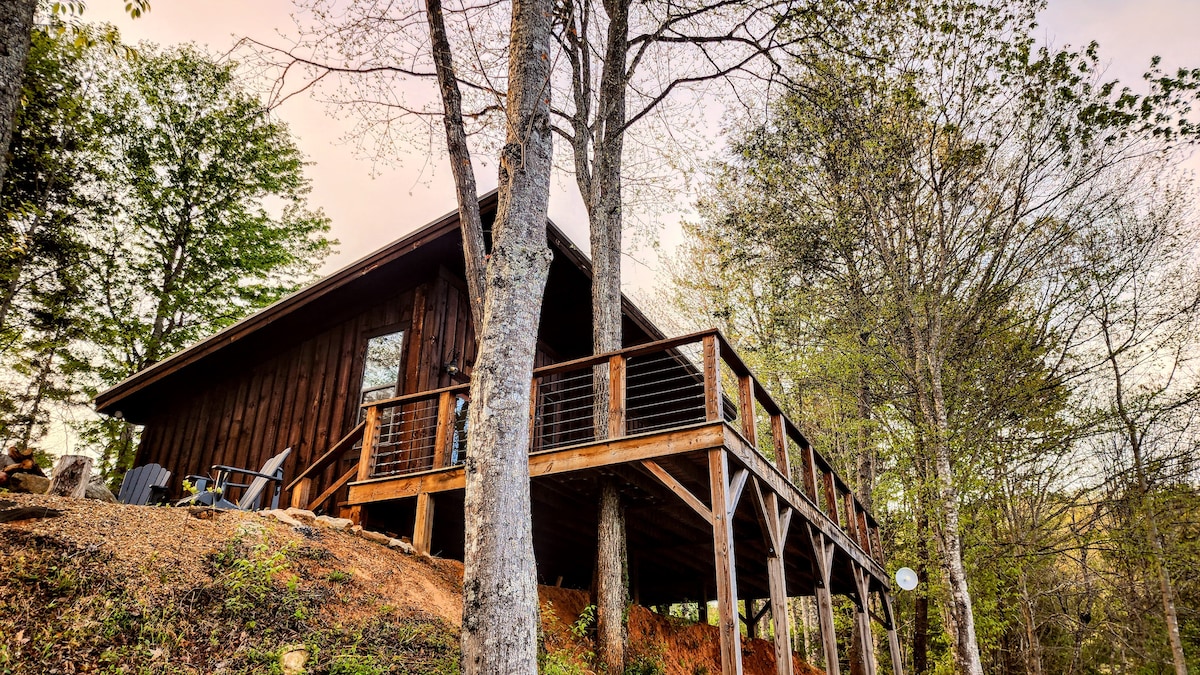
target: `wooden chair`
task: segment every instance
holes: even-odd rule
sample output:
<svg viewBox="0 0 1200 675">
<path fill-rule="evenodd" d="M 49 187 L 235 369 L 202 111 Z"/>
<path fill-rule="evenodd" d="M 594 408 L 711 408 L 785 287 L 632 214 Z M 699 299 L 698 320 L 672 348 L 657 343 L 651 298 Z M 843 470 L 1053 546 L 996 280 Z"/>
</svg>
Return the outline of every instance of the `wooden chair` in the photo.
<svg viewBox="0 0 1200 675">
<path fill-rule="evenodd" d="M 283 477 L 283 465 L 292 450 L 288 448 L 268 460 L 259 472 L 225 465 L 215 465 L 211 467 L 212 477 L 204 476 L 188 476 L 188 480 L 194 484 L 199 491 L 196 495 L 181 501 L 180 505 L 188 504 L 209 506 L 222 509 L 259 510 L 261 499 L 268 486 L 273 483 L 274 487 L 270 508 L 278 509 Z M 231 488 L 241 488 L 242 492 L 236 504 L 229 500 L 229 492 Z M 254 477 L 247 484 L 233 481 L 235 476 L 249 476 Z"/>
<path fill-rule="evenodd" d="M 153 463 L 132 469 L 125 474 L 118 495 L 118 500 L 122 503 L 134 505 L 145 505 L 151 502 L 153 498 L 164 496 L 171 472 L 157 464 Z"/>
</svg>

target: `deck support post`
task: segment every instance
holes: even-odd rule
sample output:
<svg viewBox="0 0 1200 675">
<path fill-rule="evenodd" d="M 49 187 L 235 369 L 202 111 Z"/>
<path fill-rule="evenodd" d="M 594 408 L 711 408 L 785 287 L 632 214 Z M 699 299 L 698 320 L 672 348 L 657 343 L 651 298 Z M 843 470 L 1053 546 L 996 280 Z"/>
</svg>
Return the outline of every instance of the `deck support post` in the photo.
<svg viewBox="0 0 1200 675">
<path fill-rule="evenodd" d="M 363 481 L 369 478 L 373 469 L 373 457 L 379 434 L 380 409 L 376 406 L 371 406 L 366 409 L 364 420 L 364 429 L 360 457 L 357 467 L 357 481 Z M 343 514 L 357 525 L 362 525 L 362 505 L 355 505 L 348 508 Z"/>
<path fill-rule="evenodd" d="M 893 671 L 893 675 L 903 675 L 903 661 L 891 593 L 884 591 L 880 592 L 881 602 L 887 622 L 889 648 Z"/>
<path fill-rule="evenodd" d="M 816 588 L 817 610 L 825 658 L 825 670 L 828 675 L 839 675 L 840 669 L 835 631 L 830 585 L 831 569 L 835 546 L 833 542 L 827 539 L 823 533 L 809 524 L 808 529 L 816 566 Z"/>
<path fill-rule="evenodd" d="M 431 554 L 431 544 L 434 510 L 433 496 L 428 492 L 420 492 L 417 496 L 417 502 L 412 543 L 414 548 L 419 554 Z"/>
<path fill-rule="evenodd" d="M 774 646 L 777 675 L 792 675 L 793 671 L 791 641 L 790 614 L 788 610 L 788 596 L 786 588 L 786 575 L 784 567 L 783 552 L 786 548 L 786 524 L 782 523 L 778 507 L 778 499 L 776 493 L 770 492 L 765 497 L 767 512 L 767 524 L 770 529 L 774 546 L 769 552 L 767 563 L 771 610 L 774 632 Z"/>
<path fill-rule="evenodd" d="M 878 672 L 877 668 L 869 607 L 870 596 L 869 591 L 869 580 L 866 570 L 852 562 L 851 569 L 857 591 L 856 627 L 859 633 L 859 641 L 864 669 L 868 675 L 874 675 Z"/>
<path fill-rule="evenodd" d="M 712 522 L 716 575 L 716 581 L 719 617 L 718 626 L 720 640 L 722 675 L 742 675 L 741 635 L 738 624 L 737 592 L 730 499 L 728 453 L 722 448 L 715 448 L 708 451 L 708 458 L 712 511 Z"/>
</svg>

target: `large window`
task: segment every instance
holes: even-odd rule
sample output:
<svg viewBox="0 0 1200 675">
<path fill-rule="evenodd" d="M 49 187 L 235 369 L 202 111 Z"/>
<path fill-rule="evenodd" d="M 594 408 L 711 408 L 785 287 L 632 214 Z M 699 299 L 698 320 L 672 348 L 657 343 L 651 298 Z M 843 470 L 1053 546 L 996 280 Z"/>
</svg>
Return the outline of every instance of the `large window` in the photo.
<svg viewBox="0 0 1200 675">
<path fill-rule="evenodd" d="M 364 362 L 361 395 L 361 402 L 365 403 L 394 397 L 401 393 L 398 386 L 402 362 L 403 353 L 404 331 L 399 331 L 368 338 Z"/>
</svg>

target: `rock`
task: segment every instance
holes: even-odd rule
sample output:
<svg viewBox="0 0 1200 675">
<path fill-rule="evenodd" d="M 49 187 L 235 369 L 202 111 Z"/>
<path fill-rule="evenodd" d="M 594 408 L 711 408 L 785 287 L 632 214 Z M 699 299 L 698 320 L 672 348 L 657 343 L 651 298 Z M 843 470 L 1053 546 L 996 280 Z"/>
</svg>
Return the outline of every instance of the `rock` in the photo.
<svg viewBox="0 0 1200 675">
<path fill-rule="evenodd" d="M 293 518 L 307 524 L 311 524 L 316 521 L 316 516 L 312 511 L 293 507 L 289 507 L 283 511 Z"/>
<path fill-rule="evenodd" d="M 238 536 L 259 537 L 263 534 L 264 527 L 257 522 L 247 521 L 240 524 L 237 529 Z"/>
<path fill-rule="evenodd" d="M 98 482 L 90 482 L 85 489 L 85 498 L 90 499 L 113 503 L 117 502 L 116 498 L 106 486 Z"/>
<path fill-rule="evenodd" d="M 389 545 L 392 540 L 392 538 L 384 534 L 372 531 L 364 530 L 359 534 L 363 539 L 384 545 Z"/>
<path fill-rule="evenodd" d="M 315 517 L 315 522 L 322 524 L 335 530 L 345 530 L 353 526 L 353 522 L 349 519 L 332 517 L 325 515 Z"/>
<path fill-rule="evenodd" d="M 389 540 L 388 545 L 389 548 L 400 550 L 402 552 L 411 555 L 415 553 L 415 548 L 410 544 L 402 540 L 393 538 Z"/>
<path fill-rule="evenodd" d="M 282 648 L 279 660 L 283 675 L 300 675 L 306 672 L 304 667 L 308 657 L 307 649 L 302 645 L 293 645 Z"/>
<path fill-rule="evenodd" d="M 9 476 L 8 490 L 16 493 L 39 494 L 44 494 L 48 491 L 50 484 L 50 479 L 32 474 L 26 473 L 17 473 Z"/>
<path fill-rule="evenodd" d="M 278 509 L 272 509 L 259 512 L 259 515 L 265 517 L 272 517 L 280 522 L 292 527 L 304 527 L 303 523 L 289 515 L 286 511 Z"/>
</svg>

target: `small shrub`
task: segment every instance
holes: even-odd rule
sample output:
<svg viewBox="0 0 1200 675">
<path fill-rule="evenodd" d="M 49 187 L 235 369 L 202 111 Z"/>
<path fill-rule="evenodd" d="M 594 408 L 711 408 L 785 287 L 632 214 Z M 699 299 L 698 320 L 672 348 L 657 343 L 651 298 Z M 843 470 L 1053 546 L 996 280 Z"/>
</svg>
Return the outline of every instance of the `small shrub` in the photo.
<svg viewBox="0 0 1200 675">
<path fill-rule="evenodd" d="M 665 675 L 665 667 L 663 661 L 658 656 L 639 655 L 630 660 L 624 671 L 624 675 Z"/>
<path fill-rule="evenodd" d="M 328 573 L 327 578 L 329 582 L 340 584 L 348 583 L 352 579 L 352 575 L 342 570 L 333 570 Z"/>
<path fill-rule="evenodd" d="M 596 613 L 596 605 L 588 605 L 583 609 L 575 622 L 571 625 L 570 630 L 571 634 L 577 638 L 584 638 L 589 634 L 595 621 Z"/>
<path fill-rule="evenodd" d="M 299 591 L 299 578 L 294 574 L 285 575 L 290 566 L 288 557 L 295 546 L 290 543 L 273 552 L 266 538 L 247 553 L 241 537 L 230 540 L 223 549 L 214 555 L 214 565 L 224 574 L 219 578 L 225 590 L 224 607 L 227 614 L 244 618 L 246 627 L 256 627 L 257 621 L 253 617 L 303 621 L 308 615 L 307 604 Z M 279 588 L 276 582 L 283 577 L 283 587 Z"/>
<path fill-rule="evenodd" d="M 355 655 L 341 655 L 332 658 L 329 668 L 329 675 L 382 675 L 387 671 L 384 666 L 380 665 L 371 657 Z"/>
<path fill-rule="evenodd" d="M 568 653 L 559 651 L 560 652 L 540 652 L 538 658 L 538 671 L 540 675 L 587 675 L 590 671 Z"/>
</svg>

